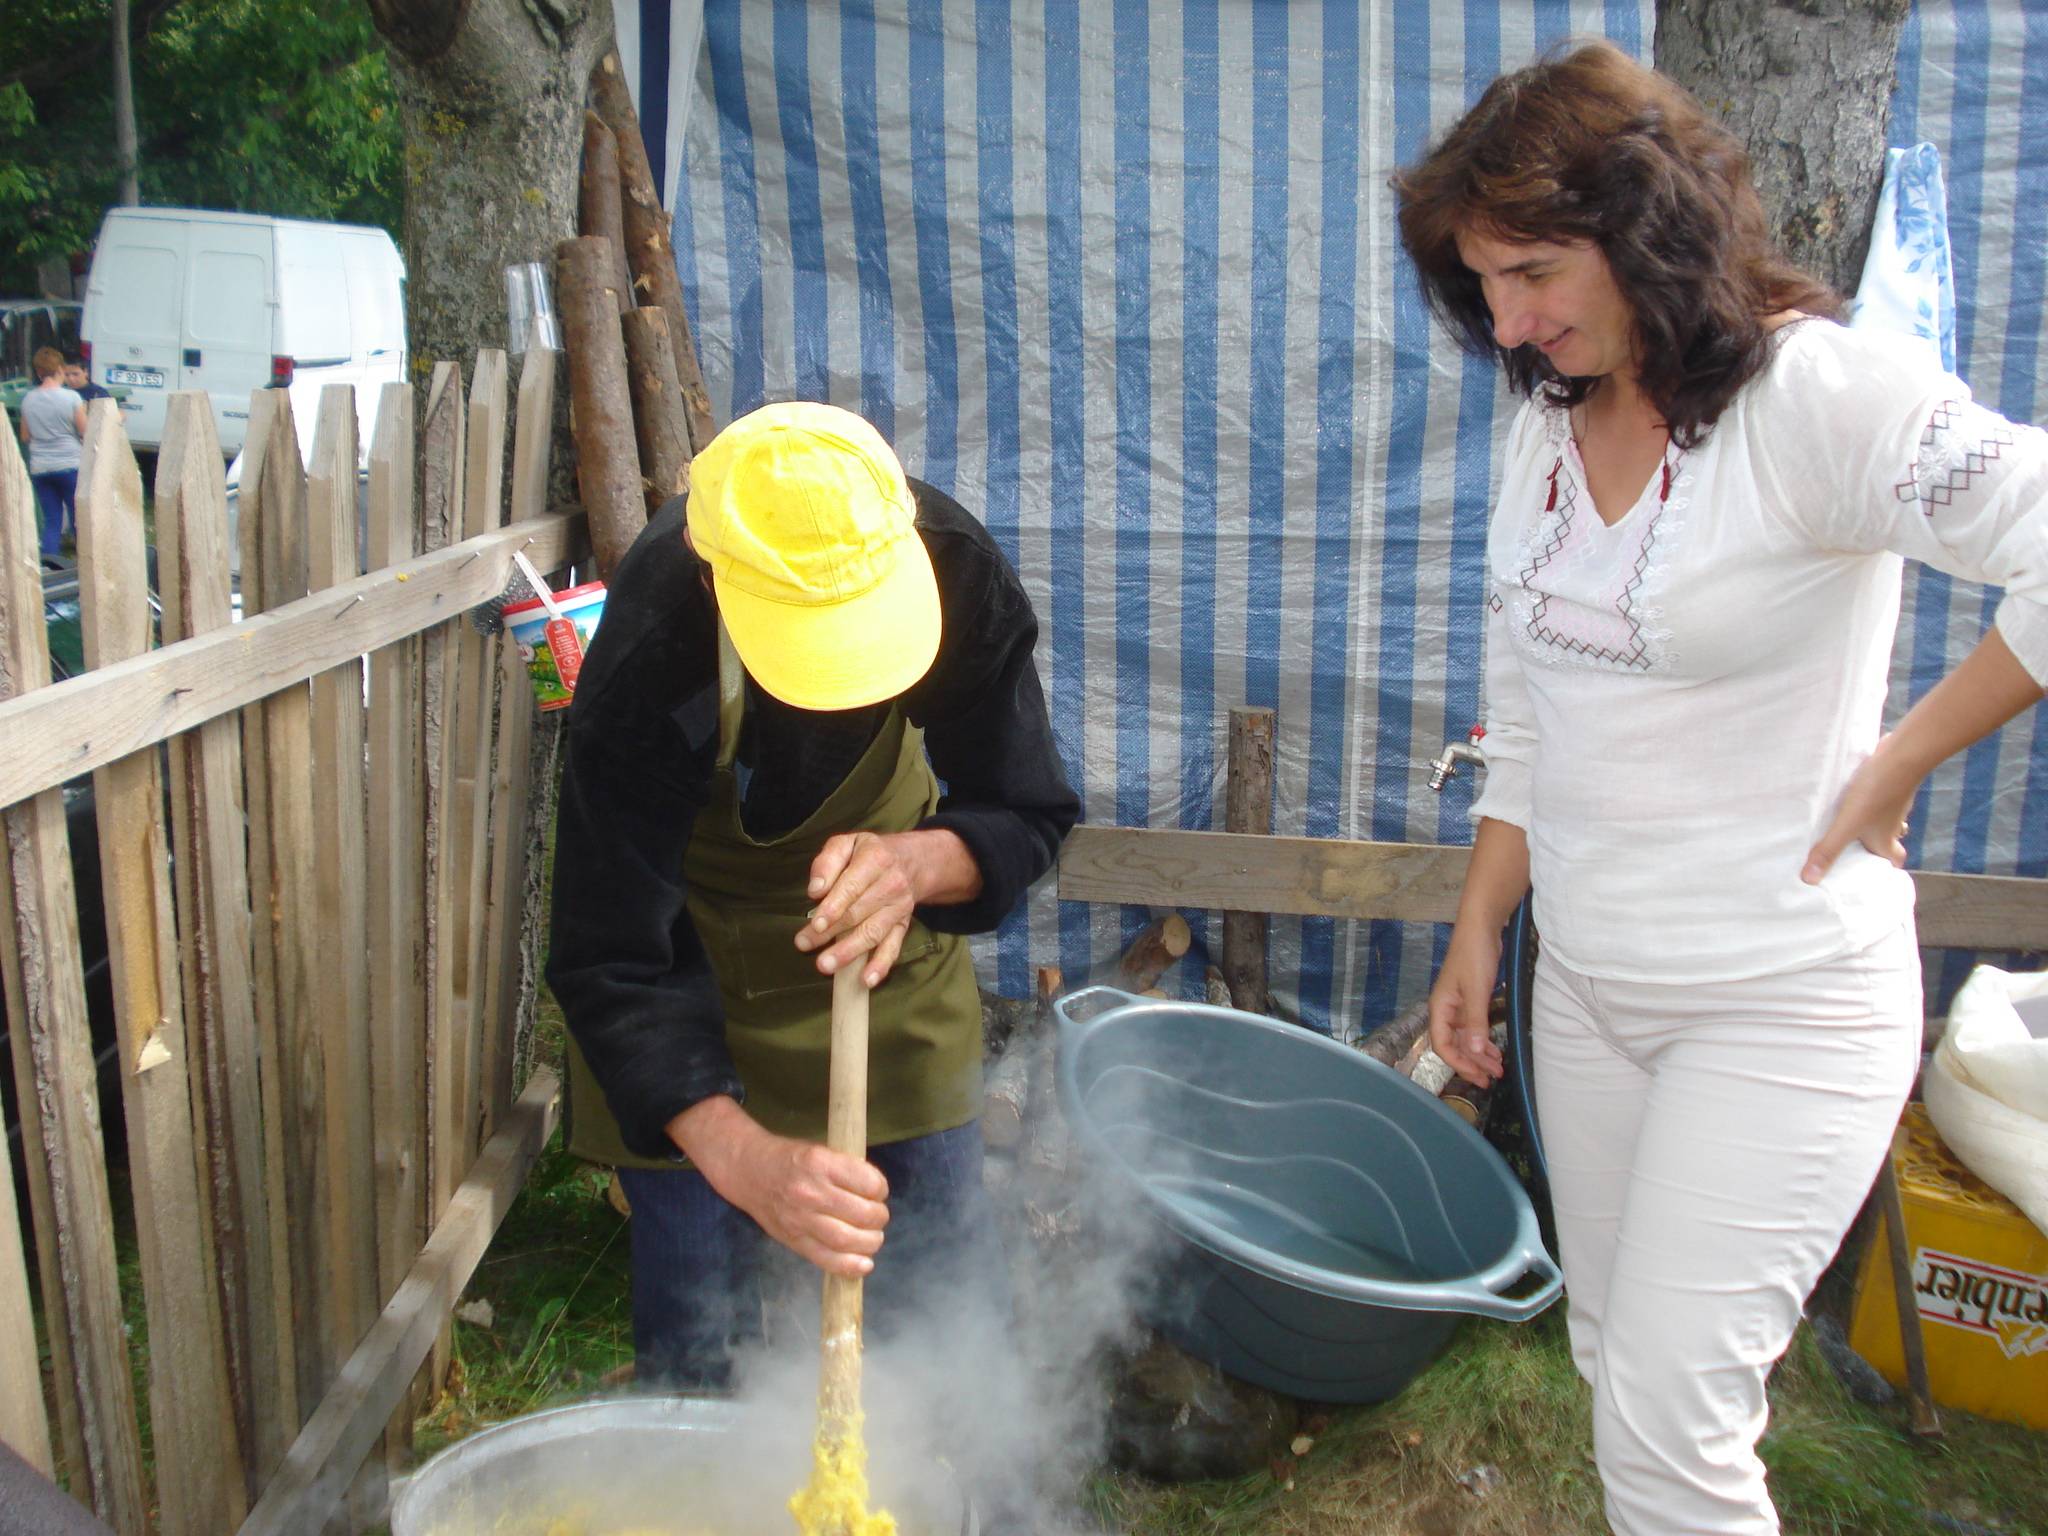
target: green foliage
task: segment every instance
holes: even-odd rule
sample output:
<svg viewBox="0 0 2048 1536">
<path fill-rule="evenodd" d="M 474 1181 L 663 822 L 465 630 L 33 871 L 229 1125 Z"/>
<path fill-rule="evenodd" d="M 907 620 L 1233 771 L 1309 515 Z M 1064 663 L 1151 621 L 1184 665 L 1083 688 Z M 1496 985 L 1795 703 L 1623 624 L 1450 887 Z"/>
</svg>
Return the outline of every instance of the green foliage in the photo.
<svg viewBox="0 0 2048 1536">
<path fill-rule="evenodd" d="M 401 207 L 399 120 L 381 45 L 361 0 L 175 0 L 165 9 L 132 0 L 133 10 L 150 21 L 132 47 L 142 200 L 147 204 L 194 206 L 383 225 L 396 231 Z M 30 291 L 36 260 L 87 250 L 106 207 L 117 198 L 109 0 L 9 0 L 7 25 L 0 29 L 0 292 Z"/>
</svg>

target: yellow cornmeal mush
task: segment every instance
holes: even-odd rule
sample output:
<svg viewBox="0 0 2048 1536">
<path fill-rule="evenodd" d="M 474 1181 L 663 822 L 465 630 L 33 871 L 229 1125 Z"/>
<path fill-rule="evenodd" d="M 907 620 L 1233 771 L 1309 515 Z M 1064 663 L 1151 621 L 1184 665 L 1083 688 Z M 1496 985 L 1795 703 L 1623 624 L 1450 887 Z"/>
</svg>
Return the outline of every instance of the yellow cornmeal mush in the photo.
<svg viewBox="0 0 2048 1536">
<path fill-rule="evenodd" d="M 803 1536 L 896 1536 L 897 1523 L 887 1511 L 869 1511 L 865 1445 L 861 1415 L 855 1414 L 839 1435 L 821 1430 L 813 1446 L 813 1469 L 810 1482 L 790 1499 L 789 1508 Z"/>
</svg>

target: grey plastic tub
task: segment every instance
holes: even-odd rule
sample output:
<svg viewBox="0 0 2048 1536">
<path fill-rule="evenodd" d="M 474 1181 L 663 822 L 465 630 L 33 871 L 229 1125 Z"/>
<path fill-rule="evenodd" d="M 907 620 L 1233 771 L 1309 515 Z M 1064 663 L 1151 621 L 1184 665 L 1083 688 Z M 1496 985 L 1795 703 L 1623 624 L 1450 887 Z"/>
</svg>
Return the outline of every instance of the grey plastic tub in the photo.
<svg viewBox="0 0 2048 1536">
<path fill-rule="evenodd" d="M 439 1452 L 398 1488 L 391 1509 L 391 1536 L 618 1536 L 639 1532 L 701 1531 L 720 1536 L 787 1536 L 794 1526 L 786 1503 L 810 1473 L 808 1426 L 780 1415 L 774 1420 L 731 1400 L 649 1396 L 599 1400 L 535 1413 L 488 1428 Z M 906 1456 L 893 1468 L 873 1446 L 873 1505 L 893 1512 L 903 1536 L 978 1536 L 978 1522 L 972 1506 L 942 1461 Z"/>
<path fill-rule="evenodd" d="M 1544 1249 L 1531 1203 L 1505 1162 L 1473 1129 L 1435 1098 L 1377 1061 L 1309 1030 L 1230 1009 L 1144 998 L 1097 986 L 1058 1002 L 1060 1100 L 1080 1144 L 1126 1193 L 1161 1245 L 1141 1302 L 1146 1320 L 1189 1352 L 1236 1377 L 1293 1396 L 1328 1402 L 1376 1402 L 1397 1393 L 1442 1346 L 1461 1313 L 1522 1322 L 1549 1306 L 1561 1291 L 1561 1275 Z"/>
</svg>

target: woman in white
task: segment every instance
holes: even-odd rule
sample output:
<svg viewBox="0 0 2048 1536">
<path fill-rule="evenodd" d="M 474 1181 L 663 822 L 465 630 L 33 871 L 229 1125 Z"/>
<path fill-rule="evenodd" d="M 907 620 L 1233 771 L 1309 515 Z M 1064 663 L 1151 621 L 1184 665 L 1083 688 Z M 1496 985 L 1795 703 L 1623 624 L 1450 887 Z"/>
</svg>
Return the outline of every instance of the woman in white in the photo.
<svg viewBox="0 0 2048 1536">
<path fill-rule="evenodd" d="M 1597 1459 L 1612 1528 L 1625 1534 L 1777 1531 L 1755 1446 L 1766 1421 L 1765 1378 L 1875 1176 L 1918 1062 L 1921 992 L 1902 837 L 1915 788 L 1934 766 L 2038 701 L 2048 685 L 2048 437 L 1978 407 L 1912 344 L 1843 329 L 1832 294 L 1774 254 L 1740 148 L 1682 89 L 1605 44 L 1587 45 L 1500 79 L 1421 162 L 1395 176 L 1403 238 L 1435 311 L 1471 350 L 1497 358 L 1527 401 L 1510 436 L 1488 547 L 1487 776 L 1461 909 L 1430 1003 L 1432 1044 L 1455 1069 L 1482 1085 L 1502 1071 L 1485 1029 L 1507 916 L 1532 886 L 1543 944 L 1535 985 L 1535 1069 L 1577 1365 L 1593 1388 Z M 1880 725 L 1905 556 L 2007 588 L 1993 630 L 1886 735 Z"/>
</svg>

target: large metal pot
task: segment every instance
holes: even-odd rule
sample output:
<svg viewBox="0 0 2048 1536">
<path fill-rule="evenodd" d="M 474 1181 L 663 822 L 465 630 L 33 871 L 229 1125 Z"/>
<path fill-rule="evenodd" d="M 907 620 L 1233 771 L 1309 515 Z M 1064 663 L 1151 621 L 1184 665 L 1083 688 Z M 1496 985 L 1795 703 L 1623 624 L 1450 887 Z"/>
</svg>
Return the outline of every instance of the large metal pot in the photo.
<svg viewBox="0 0 2048 1536">
<path fill-rule="evenodd" d="M 809 1475 L 809 1426 L 800 1415 L 773 1415 L 727 1399 L 636 1397 L 601 1400 L 535 1413 L 484 1430 L 431 1457 L 395 1494 L 391 1514 L 392 1536 L 786 1536 L 794 1529 L 786 1502 Z M 889 1448 L 875 1447 L 873 1504 L 894 1514 L 904 1536 L 979 1536 L 973 1506 L 942 1461 L 887 1455 Z"/>
</svg>

